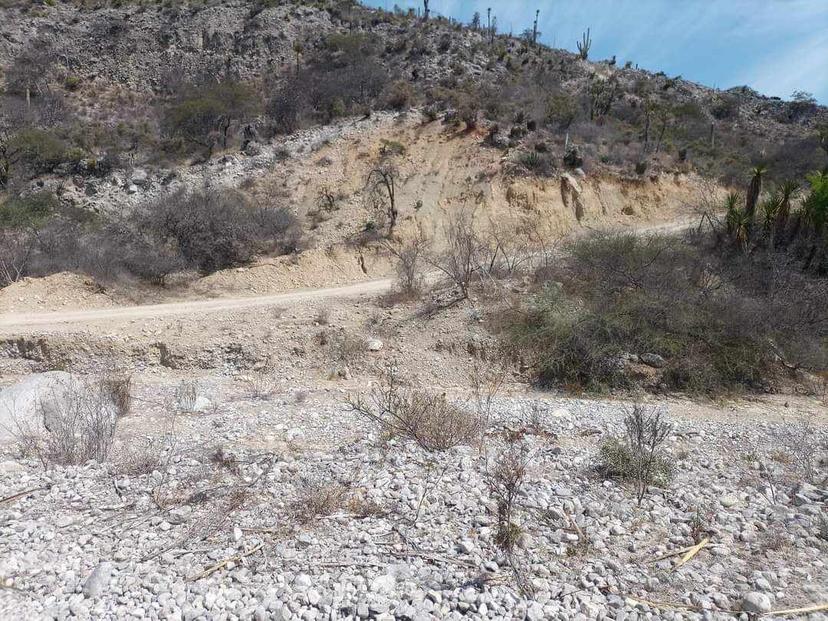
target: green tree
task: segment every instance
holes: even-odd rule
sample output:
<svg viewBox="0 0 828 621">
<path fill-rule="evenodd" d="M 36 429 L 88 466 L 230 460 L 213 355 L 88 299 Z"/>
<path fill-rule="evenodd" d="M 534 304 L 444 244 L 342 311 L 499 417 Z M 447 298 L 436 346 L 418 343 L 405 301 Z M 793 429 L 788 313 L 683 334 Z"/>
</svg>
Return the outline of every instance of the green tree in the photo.
<svg viewBox="0 0 828 621">
<path fill-rule="evenodd" d="M 211 154 L 219 141 L 223 148 L 227 148 L 229 132 L 234 122 L 242 123 L 253 117 L 258 112 L 258 100 L 254 91 L 249 85 L 233 80 L 185 88 L 184 96 L 168 108 L 163 119 L 163 131 L 168 137 L 180 139 L 187 143 L 203 148 L 208 158 Z"/>
</svg>

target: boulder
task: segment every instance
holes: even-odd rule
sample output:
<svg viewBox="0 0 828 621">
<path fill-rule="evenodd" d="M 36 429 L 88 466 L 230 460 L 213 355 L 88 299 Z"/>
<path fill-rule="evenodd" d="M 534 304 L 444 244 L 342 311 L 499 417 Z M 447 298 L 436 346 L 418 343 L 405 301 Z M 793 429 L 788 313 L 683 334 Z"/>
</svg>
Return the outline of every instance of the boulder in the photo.
<svg viewBox="0 0 828 621">
<path fill-rule="evenodd" d="M 147 172 L 142 169 L 135 169 L 132 173 L 130 177 L 130 183 L 135 186 L 142 187 L 148 185 L 149 181 L 149 177 Z"/>
<path fill-rule="evenodd" d="M 366 344 L 367 350 L 373 352 L 377 352 L 383 349 L 383 342 L 379 339 L 373 338 L 368 340 Z"/>
</svg>

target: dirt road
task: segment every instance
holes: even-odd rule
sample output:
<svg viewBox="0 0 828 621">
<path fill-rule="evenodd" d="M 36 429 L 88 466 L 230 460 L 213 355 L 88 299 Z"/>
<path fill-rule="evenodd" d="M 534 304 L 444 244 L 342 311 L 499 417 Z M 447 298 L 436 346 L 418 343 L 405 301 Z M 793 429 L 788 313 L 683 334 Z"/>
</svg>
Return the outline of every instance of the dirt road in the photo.
<svg viewBox="0 0 828 621">
<path fill-rule="evenodd" d="M 386 278 L 337 287 L 292 291 L 280 294 L 256 297 L 216 299 L 138 306 L 72 311 L 37 313 L 14 313 L 0 315 L 0 334 L 19 333 L 31 328 L 69 329 L 73 324 L 82 324 L 113 320 L 128 321 L 171 316 L 177 316 L 277 306 L 311 300 L 374 295 L 388 291 L 392 284 L 392 279 Z"/>
<path fill-rule="evenodd" d="M 69 311 L 55 311 L 39 313 L 14 313 L 0 314 L 0 334 L 19 334 L 31 330 L 45 328 L 70 331 L 72 325 L 111 321 L 129 321 L 250 309 L 260 307 L 270 307 L 315 300 L 376 295 L 390 290 L 393 281 L 390 277 L 329 288 L 295 290 L 266 296 L 235 298 L 220 298 L 148 305 Z M 680 220 L 635 228 L 635 232 L 665 234 L 677 233 L 697 225 L 698 219 L 685 218 Z M 437 275 L 430 273 L 429 279 Z"/>
</svg>

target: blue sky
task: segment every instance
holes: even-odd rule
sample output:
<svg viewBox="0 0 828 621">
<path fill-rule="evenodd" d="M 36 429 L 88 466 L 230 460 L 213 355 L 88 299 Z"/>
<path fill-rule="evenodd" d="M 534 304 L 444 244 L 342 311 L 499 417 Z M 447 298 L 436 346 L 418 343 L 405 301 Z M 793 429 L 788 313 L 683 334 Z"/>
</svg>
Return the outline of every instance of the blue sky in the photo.
<svg viewBox="0 0 828 621">
<path fill-rule="evenodd" d="M 616 55 L 619 64 L 629 60 L 643 68 L 683 77 L 711 86 L 723 88 L 746 84 L 765 94 L 789 98 L 794 89 L 810 92 L 823 104 L 828 104 L 828 0 L 541 0 L 529 3 L 498 0 L 431 0 L 432 11 L 467 22 L 475 11 L 479 11 L 485 20 L 487 6 L 497 17 L 500 31 L 519 33 L 531 26 L 536 8 L 541 10 L 539 27 L 544 43 L 574 51 L 576 42 L 587 27 L 591 28 L 593 43 L 591 58 L 602 59 Z M 391 9 L 397 4 L 401 7 L 422 7 L 422 2 L 414 0 L 366 0 L 366 4 Z"/>
</svg>

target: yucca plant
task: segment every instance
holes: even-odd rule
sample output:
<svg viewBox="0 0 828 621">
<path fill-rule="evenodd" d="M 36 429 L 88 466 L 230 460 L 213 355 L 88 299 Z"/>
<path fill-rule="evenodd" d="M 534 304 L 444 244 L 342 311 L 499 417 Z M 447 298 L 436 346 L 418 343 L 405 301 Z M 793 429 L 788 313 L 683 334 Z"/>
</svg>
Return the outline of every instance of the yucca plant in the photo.
<svg viewBox="0 0 828 621">
<path fill-rule="evenodd" d="M 759 207 L 760 214 L 762 221 L 762 225 L 766 232 L 770 231 L 775 227 L 776 219 L 781 207 L 782 197 L 779 190 L 775 190 L 770 193 L 760 202 Z"/>
<path fill-rule="evenodd" d="M 740 213 L 739 209 L 740 197 L 737 193 L 732 192 L 727 195 L 725 202 L 726 214 L 725 222 L 728 234 L 732 235 L 734 233 L 736 224 L 739 219 Z"/>
<path fill-rule="evenodd" d="M 752 177 L 746 197 L 745 210 L 745 214 L 750 222 L 754 221 L 758 201 L 761 193 L 762 187 L 763 175 L 767 172 L 767 168 L 763 165 L 758 165 L 752 169 Z"/>
<path fill-rule="evenodd" d="M 779 199 L 779 204 L 776 216 L 775 227 L 777 231 L 783 231 L 787 226 L 791 211 L 791 203 L 796 198 L 800 191 L 799 183 L 790 179 L 785 181 L 778 187 Z"/>
<path fill-rule="evenodd" d="M 750 233 L 750 224 L 752 220 L 744 211 L 739 208 L 740 198 L 739 194 L 731 192 L 726 198 L 725 205 L 727 210 L 725 219 L 726 227 L 728 234 L 742 249 L 746 249 Z"/>
</svg>

